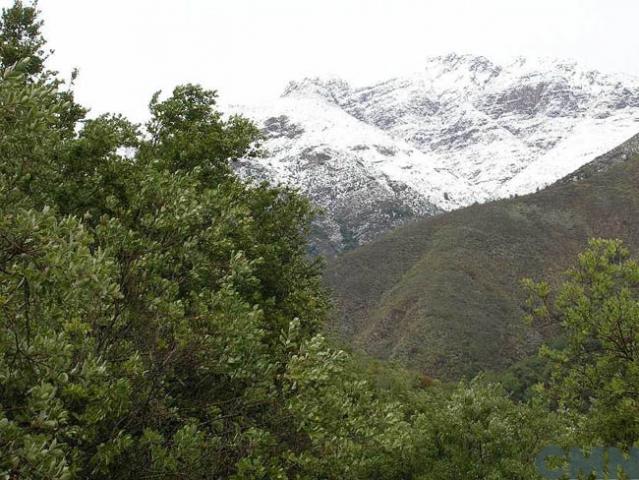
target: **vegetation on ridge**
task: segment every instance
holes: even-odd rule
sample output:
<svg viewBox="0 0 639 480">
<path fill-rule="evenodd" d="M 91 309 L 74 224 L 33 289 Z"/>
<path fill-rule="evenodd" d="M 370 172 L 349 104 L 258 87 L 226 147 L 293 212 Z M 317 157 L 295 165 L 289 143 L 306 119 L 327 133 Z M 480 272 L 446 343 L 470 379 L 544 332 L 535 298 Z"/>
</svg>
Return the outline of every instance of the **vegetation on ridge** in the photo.
<svg viewBox="0 0 639 480">
<path fill-rule="evenodd" d="M 525 326 L 520 320 L 525 313 L 521 279 L 525 277 L 536 279 L 548 278 L 553 285 L 559 282 L 564 271 L 592 237 L 621 238 L 633 249 L 639 248 L 639 157 L 630 157 L 602 171 L 584 168 L 581 180 L 562 182 L 530 195 L 473 206 L 401 227 L 382 238 L 329 262 L 325 282 L 333 291 L 337 307 L 331 325 L 337 336 L 379 358 L 397 360 L 437 378 L 456 379 L 488 370 L 502 370 L 519 360 L 533 354 L 541 343 L 557 336 L 557 324 Z"/>
</svg>

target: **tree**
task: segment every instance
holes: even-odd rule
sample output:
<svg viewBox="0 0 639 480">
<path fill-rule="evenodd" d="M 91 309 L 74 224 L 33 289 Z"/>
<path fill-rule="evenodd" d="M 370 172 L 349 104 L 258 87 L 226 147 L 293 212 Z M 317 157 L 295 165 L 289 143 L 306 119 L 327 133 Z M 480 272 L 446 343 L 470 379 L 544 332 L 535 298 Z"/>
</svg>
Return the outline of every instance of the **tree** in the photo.
<svg viewBox="0 0 639 480">
<path fill-rule="evenodd" d="M 177 87 L 165 101 L 155 94 L 150 104 L 151 120 L 145 131 L 117 114 L 84 120 L 85 110 L 72 101 L 72 93 L 43 64 L 46 57 L 36 8 L 17 2 L 4 12 L 1 37 L 13 43 L 5 45 L 0 93 L 0 324 L 0 477 L 33 479 L 114 478 L 316 478 L 319 472 L 341 472 L 353 479 L 378 473 L 399 462 L 405 427 L 401 411 L 379 402 L 372 387 L 351 377 L 346 354 L 332 350 L 318 334 L 327 310 L 327 299 L 320 283 L 319 263 L 308 258 L 306 238 L 313 211 L 308 202 L 290 189 L 248 184 L 234 176 L 229 162 L 254 153 L 260 132 L 248 121 L 239 117 L 224 118 L 216 109 L 215 93 L 193 84 Z"/>
<path fill-rule="evenodd" d="M 566 340 L 564 349 L 543 348 L 541 353 L 550 360 L 553 367 L 552 378 L 545 387 L 545 393 L 556 406 L 578 420 L 580 431 L 586 441 L 629 447 L 639 441 L 639 266 L 620 240 L 590 240 L 587 250 L 580 254 L 576 265 L 566 273 L 566 281 L 554 292 L 547 283 L 526 282 L 532 294 L 528 304 L 533 321 L 561 323 Z"/>
<path fill-rule="evenodd" d="M 20 71 L 30 76 L 43 74 L 45 61 L 52 52 L 46 50 L 46 42 L 41 33 L 43 23 L 38 17 L 37 1 L 26 7 L 22 1 L 16 1 L 12 6 L 3 10 L 0 19 L 0 70 L 5 70 L 21 61 Z"/>
<path fill-rule="evenodd" d="M 534 466 L 534 458 L 538 451 L 552 441 L 558 429 L 558 421 L 539 405 L 515 403 L 508 398 L 499 385 L 487 383 L 480 377 L 469 383 L 462 382 L 454 387 L 450 393 L 436 392 L 423 412 L 419 413 L 415 421 L 415 451 L 420 453 L 414 457 L 418 464 L 419 478 L 432 479 L 469 478 L 494 479 L 510 478 L 525 479 L 539 478 Z"/>
</svg>

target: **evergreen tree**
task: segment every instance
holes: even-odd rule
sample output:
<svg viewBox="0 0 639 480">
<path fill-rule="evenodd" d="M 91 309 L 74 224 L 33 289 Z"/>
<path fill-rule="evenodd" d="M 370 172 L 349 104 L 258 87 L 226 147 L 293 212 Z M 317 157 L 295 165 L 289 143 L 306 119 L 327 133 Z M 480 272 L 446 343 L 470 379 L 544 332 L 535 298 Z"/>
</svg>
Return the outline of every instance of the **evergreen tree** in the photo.
<svg viewBox="0 0 639 480">
<path fill-rule="evenodd" d="M 554 292 L 547 283 L 526 282 L 532 294 L 528 303 L 533 321 L 560 323 L 566 337 L 564 349 L 544 347 L 541 353 L 552 365 L 552 378 L 543 386 L 546 397 L 569 418 L 573 420 L 579 434 L 575 440 L 588 444 L 628 447 L 635 445 L 639 437 L 639 266 L 621 241 L 595 239 L 590 241 L 588 249 L 581 254 L 575 267 L 568 271 L 566 281 Z"/>
</svg>

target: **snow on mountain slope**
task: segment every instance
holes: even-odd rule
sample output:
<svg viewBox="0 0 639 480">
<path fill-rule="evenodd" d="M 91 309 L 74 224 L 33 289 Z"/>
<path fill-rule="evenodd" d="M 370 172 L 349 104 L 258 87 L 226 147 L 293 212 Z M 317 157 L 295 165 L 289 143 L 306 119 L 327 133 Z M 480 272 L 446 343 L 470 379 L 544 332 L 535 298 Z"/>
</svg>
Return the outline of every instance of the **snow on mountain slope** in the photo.
<svg viewBox="0 0 639 480">
<path fill-rule="evenodd" d="M 429 58 L 421 72 L 356 89 L 339 79 L 307 79 L 289 84 L 281 97 L 265 105 L 234 108 L 263 126 L 267 156 L 258 160 L 240 162 L 239 171 L 246 176 L 296 186 L 326 211 L 318 225 L 316 247 L 327 254 L 365 242 L 394 226 L 416 216 L 428 215 L 478 202 L 531 192 L 563 177 L 639 132 L 639 79 L 622 75 L 611 75 L 589 70 L 567 61 L 518 59 L 500 66 L 483 57 L 455 54 Z"/>
<path fill-rule="evenodd" d="M 529 193 L 533 191 L 568 175 L 595 158 L 611 150 L 625 141 L 631 136 L 639 131 L 639 115 L 635 121 L 631 118 L 587 119 L 575 126 L 571 131 L 571 135 L 554 147 L 541 155 L 513 177 L 500 189 L 496 191 L 495 197 L 504 197 L 516 194 Z"/>
<path fill-rule="evenodd" d="M 250 178 L 295 186 L 325 212 L 317 222 L 314 243 L 318 251 L 328 254 L 368 241 L 392 227 L 416 216 L 432 215 L 446 209 L 452 209 L 470 201 L 468 186 L 446 171 L 439 172 L 429 164 L 425 155 L 418 150 L 380 130 L 353 117 L 337 106 L 317 98 L 290 99 L 283 98 L 258 108 L 243 107 L 242 113 L 262 125 L 268 157 L 241 161 L 237 167 L 241 175 Z"/>
</svg>

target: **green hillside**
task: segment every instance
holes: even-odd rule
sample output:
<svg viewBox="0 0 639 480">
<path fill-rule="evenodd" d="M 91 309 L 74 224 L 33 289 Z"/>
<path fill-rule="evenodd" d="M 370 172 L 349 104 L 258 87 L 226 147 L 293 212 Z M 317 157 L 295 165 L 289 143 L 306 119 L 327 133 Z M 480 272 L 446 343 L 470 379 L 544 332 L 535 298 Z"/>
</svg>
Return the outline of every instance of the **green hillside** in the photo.
<svg viewBox="0 0 639 480">
<path fill-rule="evenodd" d="M 639 247 L 639 140 L 637 136 L 553 186 L 531 195 L 474 206 L 439 216 L 425 219 L 397 229 L 381 239 L 337 258 L 328 268 L 325 279 L 334 292 L 336 304 L 332 327 L 339 337 L 377 357 L 399 360 L 428 374 L 444 378 L 455 378 L 487 369 L 500 369 L 535 351 L 541 340 L 551 335 L 553 331 L 540 331 L 524 326 L 520 280 L 525 277 L 556 279 L 571 263 L 590 237 L 612 237 L 624 239 L 631 247 Z"/>
</svg>

